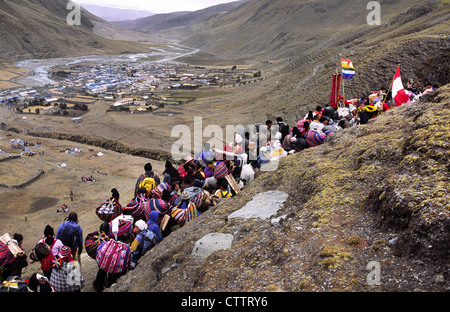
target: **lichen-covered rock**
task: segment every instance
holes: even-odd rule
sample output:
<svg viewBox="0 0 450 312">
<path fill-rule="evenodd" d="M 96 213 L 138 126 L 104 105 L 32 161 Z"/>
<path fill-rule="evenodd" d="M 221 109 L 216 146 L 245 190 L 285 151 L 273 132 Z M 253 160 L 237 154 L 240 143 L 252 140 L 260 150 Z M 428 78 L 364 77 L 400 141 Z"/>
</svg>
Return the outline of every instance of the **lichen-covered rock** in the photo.
<svg viewBox="0 0 450 312">
<path fill-rule="evenodd" d="M 211 233 L 206 235 L 199 240 L 195 243 L 192 250 L 191 255 L 200 257 L 205 258 L 211 254 L 216 251 L 230 248 L 232 244 L 233 240 L 233 235 L 229 234 Z"/>
</svg>

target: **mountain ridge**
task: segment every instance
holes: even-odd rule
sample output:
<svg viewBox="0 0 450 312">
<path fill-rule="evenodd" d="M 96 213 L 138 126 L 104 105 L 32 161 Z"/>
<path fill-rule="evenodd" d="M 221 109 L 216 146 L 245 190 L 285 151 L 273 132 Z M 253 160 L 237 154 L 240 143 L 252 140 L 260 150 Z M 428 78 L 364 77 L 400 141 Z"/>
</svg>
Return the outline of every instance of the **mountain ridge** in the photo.
<svg viewBox="0 0 450 312">
<path fill-rule="evenodd" d="M 31 58 L 47 58 L 73 56 L 93 54 L 120 54 L 124 52 L 143 52 L 148 50 L 145 44 L 111 40 L 93 33 L 94 23 L 107 24 L 106 22 L 83 9 L 81 10 L 81 26 L 70 26 L 67 22 L 67 16 L 71 11 L 67 9 L 68 0 L 43 1 L 39 0 L 26 0 L 22 1 L 2 0 L 0 4 L 0 36 L 2 40 L 0 47 L 0 53 L 2 60 L 16 61 Z"/>
<path fill-rule="evenodd" d="M 91 13 L 107 21 L 112 22 L 131 20 L 147 17 L 156 14 L 150 11 L 140 10 L 136 10 L 126 9 L 111 7 L 102 6 L 87 4 L 82 4 L 82 7 Z"/>
<path fill-rule="evenodd" d="M 172 39 L 179 38 L 170 36 L 174 35 L 173 30 L 174 29 L 184 28 L 194 24 L 200 22 L 204 19 L 215 19 L 225 14 L 238 8 L 250 0 L 241 0 L 234 2 L 221 4 L 195 11 L 182 11 L 170 13 L 156 14 L 151 16 L 130 21 L 116 22 L 113 24 L 129 29 L 146 33 L 152 33 L 159 32 L 159 36 L 168 36 Z"/>
</svg>

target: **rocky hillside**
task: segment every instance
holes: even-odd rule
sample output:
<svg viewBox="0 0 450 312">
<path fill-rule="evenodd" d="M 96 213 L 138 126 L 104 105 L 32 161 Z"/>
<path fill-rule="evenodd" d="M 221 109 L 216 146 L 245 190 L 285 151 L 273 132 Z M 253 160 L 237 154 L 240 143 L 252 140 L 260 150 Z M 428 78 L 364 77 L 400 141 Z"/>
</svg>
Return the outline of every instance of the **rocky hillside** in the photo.
<svg viewBox="0 0 450 312">
<path fill-rule="evenodd" d="M 3 0 L 0 3 L 0 36 L 2 40 L 0 47 L 1 60 L 17 60 L 31 58 L 45 58 L 107 53 L 138 52 L 147 51 L 146 45 L 110 40 L 94 34 L 94 23 L 108 24 L 85 10 L 81 10 L 81 26 L 68 26 L 66 18 L 71 11 L 66 9 L 68 1 L 64 0 L 47 1 L 39 0 L 27 0 L 23 1 Z"/>
<path fill-rule="evenodd" d="M 347 129 L 329 138 L 325 144 L 282 159 L 278 170 L 262 174 L 237 197 L 222 200 L 219 204 L 185 226 L 173 232 L 140 260 L 137 268 L 123 277 L 110 291 L 147 291 L 151 292 L 168 291 L 184 292 L 273 291 L 449 291 L 449 245 L 450 237 L 449 190 L 450 86 L 446 85 L 435 94 L 414 105 L 405 105 L 385 113 L 367 125 Z M 280 210 L 267 219 L 230 218 L 231 214 L 246 206 L 257 194 L 278 190 L 289 196 Z M 231 247 L 216 251 L 204 257 L 195 255 L 198 240 L 211 233 L 225 234 L 232 238 Z M 379 266 L 379 285 L 369 284 L 368 279 L 374 268 L 369 265 L 374 260 Z M 259 210 L 267 208 L 262 204 Z"/>
<path fill-rule="evenodd" d="M 350 1 L 337 0 L 329 1 L 321 0 L 317 1 L 269 0 L 252 0 L 245 3 L 237 2 L 238 6 L 230 9 L 230 4 L 225 7 L 219 6 L 189 14 L 179 14 L 163 20 L 157 15 L 148 18 L 135 21 L 128 25 L 132 29 L 154 34 L 161 33 L 170 38 L 180 39 L 184 45 L 190 46 L 214 54 L 231 58 L 238 58 L 245 57 L 251 60 L 258 61 L 260 57 L 275 59 L 310 50 L 315 51 L 340 46 L 343 42 L 364 41 L 374 36 L 374 30 L 379 28 L 367 26 L 367 16 L 370 12 L 367 8 L 367 1 L 360 0 Z M 416 10 L 417 6 L 425 6 L 428 12 L 432 10 L 434 5 L 441 5 L 441 0 L 428 1 L 425 5 L 422 1 L 413 0 L 401 1 L 380 1 L 382 24 L 393 23 L 398 25 L 413 22 L 424 14 L 414 14 L 410 20 L 405 14 L 409 9 Z M 410 28 L 409 32 L 414 32 L 418 29 Z M 383 35 L 388 34 L 383 30 Z"/>
</svg>

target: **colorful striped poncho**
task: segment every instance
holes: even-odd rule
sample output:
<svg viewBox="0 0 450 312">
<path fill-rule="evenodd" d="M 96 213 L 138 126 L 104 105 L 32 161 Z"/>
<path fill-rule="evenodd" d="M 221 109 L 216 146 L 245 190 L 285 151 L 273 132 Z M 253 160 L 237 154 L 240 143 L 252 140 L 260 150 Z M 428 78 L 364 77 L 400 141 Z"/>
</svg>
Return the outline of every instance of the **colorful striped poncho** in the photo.
<svg viewBox="0 0 450 312">
<path fill-rule="evenodd" d="M 117 273 L 121 273 L 125 272 L 128 268 L 131 260 L 131 249 L 127 244 L 110 239 L 109 241 L 99 246 L 97 253 L 96 260 L 98 264 L 100 269 L 104 270 L 105 272 L 113 274 Z"/>
<path fill-rule="evenodd" d="M 323 133 L 321 133 L 317 131 L 312 130 L 308 132 L 308 135 L 306 139 L 308 144 L 310 147 L 314 147 L 320 145 L 324 143 L 326 138 L 333 133 L 330 131 L 326 131 Z"/>
<path fill-rule="evenodd" d="M 171 187 L 170 187 L 169 183 L 165 182 L 161 183 L 160 183 L 156 188 L 152 190 L 152 198 L 159 199 L 163 198 L 162 197 L 162 194 L 164 190 L 166 190 L 170 192 Z"/>
<path fill-rule="evenodd" d="M 196 207 L 196 205 L 191 201 L 182 201 L 179 205 L 171 210 L 171 216 L 176 222 L 178 225 L 182 226 L 189 222 L 196 217 L 197 217 L 198 213 Z"/>
<path fill-rule="evenodd" d="M 306 137 L 307 134 L 304 128 L 304 124 L 307 122 L 310 122 L 307 120 L 299 120 L 296 125 L 299 130 L 302 134 L 302 135 Z M 292 133 L 292 129 L 291 132 L 289 133 Z"/>
<path fill-rule="evenodd" d="M 150 212 L 155 211 L 159 212 L 159 224 L 161 224 L 161 222 L 165 214 L 169 213 L 172 207 L 173 206 L 161 199 L 155 199 L 153 198 L 148 201 L 144 207 L 144 210 L 146 221 L 150 221 Z"/>
</svg>

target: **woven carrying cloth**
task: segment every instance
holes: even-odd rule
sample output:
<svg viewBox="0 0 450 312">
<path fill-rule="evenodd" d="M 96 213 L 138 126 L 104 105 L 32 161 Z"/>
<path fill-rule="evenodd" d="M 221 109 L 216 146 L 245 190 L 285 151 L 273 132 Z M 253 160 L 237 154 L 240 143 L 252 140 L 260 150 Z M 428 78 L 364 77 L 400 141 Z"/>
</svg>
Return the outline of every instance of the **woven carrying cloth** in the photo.
<svg viewBox="0 0 450 312">
<path fill-rule="evenodd" d="M 136 198 L 131 201 L 124 207 L 123 208 L 123 213 L 126 215 L 131 215 L 136 220 L 144 219 L 145 218 L 145 214 L 144 212 L 145 206 L 150 199 L 148 195 L 145 193 L 140 193 Z"/>
<path fill-rule="evenodd" d="M 113 274 L 118 273 L 122 273 L 127 270 L 131 260 L 131 251 L 128 245 L 112 239 L 102 245 L 98 248 L 97 253 L 96 259 L 100 269 L 104 270 L 105 272 Z"/>
<path fill-rule="evenodd" d="M 118 216 L 122 214 L 122 208 L 121 206 L 114 197 L 110 197 L 106 202 L 102 204 L 96 209 L 96 213 L 97 215 L 100 219 L 101 220 L 105 222 L 110 222 Z"/>
<path fill-rule="evenodd" d="M 86 284 L 85 280 L 80 271 L 80 267 L 78 263 L 74 261 L 67 262 L 62 262 L 61 267 L 59 268 L 53 268 L 50 280 L 50 283 L 54 288 L 57 292 L 74 292 L 79 290 L 83 288 Z"/>
</svg>

